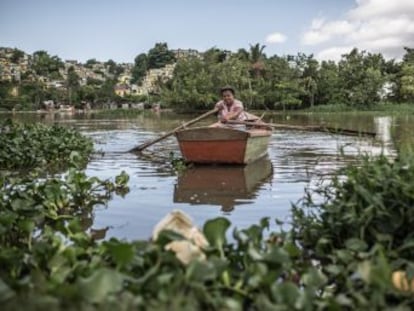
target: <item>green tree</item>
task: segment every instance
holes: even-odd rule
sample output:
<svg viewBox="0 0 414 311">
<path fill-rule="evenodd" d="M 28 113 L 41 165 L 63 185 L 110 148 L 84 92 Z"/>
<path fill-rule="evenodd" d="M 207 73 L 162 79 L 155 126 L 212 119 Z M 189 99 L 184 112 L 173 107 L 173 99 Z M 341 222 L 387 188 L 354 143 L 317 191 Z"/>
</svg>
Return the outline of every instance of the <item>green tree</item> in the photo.
<svg viewBox="0 0 414 311">
<path fill-rule="evenodd" d="M 272 56 L 265 61 L 266 70 L 263 77 L 264 79 L 262 83 L 257 86 L 259 92 L 264 98 L 264 105 L 269 108 L 272 109 L 279 107 L 283 107 L 284 110 L 288 107 L 297 106 L 302 103 L 303 90 L 303 86 L 301 82 L 301 73 L 297 66 L 292 66 L 288 57 Z M 261 81 L 255 78 L 254 82 Z"/>
<path fill-rule="evenodd" d="M 101 80 L 88 77 L 86 81 L 86 85 L 92 86 L 96 88 L 100 87 L 100 86 L 105 82 Z"/>
<path fill-rule="evenodd" d="M 342 84 L 339 78 L 339 71 L 338 67 L 336 63 L 332 61 L 322 61 L 321 65 L 318 72 L 318 83 L 317 88 L 316 97 L 315 101 L 320 105 L 329 105 L 340 104 L 345 103 L 344 94 L 342 88 Z"/>
<path fill-rule="evenodd" d="M 254 95 L 255 95 L 252 91 L 251 83 L 251 79 L 249 73 L 249 64 L 241 60 L 236 57 L 229 57 L 226 61 L 213 65 L 210 70 L 212 76 L 213 86 L 212 92 L 217 101 L 219 95 L 218 90 L 224 85 L 232 85 L 237 91 L 236 96 L 244 102 L 246 108 L 251 108 L 254 101 Z"/>
<path fill-rule="evenodd" d="M 63 63 L 59 57 L 55 56 L 51 56 L 45 51 L 37 51 L 33 53 L 33 61 L 32 68 L 37 75 L 48 77 L 52 79 L 57 79 L 62 78 L 58 70 L 64 67 Z"/>
<path fill-rule="evenodd" d="M 405 47 L 406 52 L 403 58 L 403 61 L 401 65 L 400 78 L 400 95 L 402 100 L 409 101 L 414 101 L 414 49 L 409 48 Z"/>
<path fill-rule="evenodd" d="M 132 69 L 132 82 L 135 83 L 140 83 L 145 76 L 148 69 L 148 58 L 146 54 L 144 53 L 140 53 L 135 59 L 135 63 L 133 68 Z"/>
<path fill-rule="evenodd" d="M 25 53 L 22 51 L 16 48 L 12 50 L 14 51 L 13 52 L 11 58 L 11 62 L 16 64 L 19 63 L 20 60 L 24 57 Z"/>
<path fill-rule="evenodd" d="M 79 77 L 75 70 L 73 66 L 71 66 L 68 70 L 67 75 L 67 79 L 66 84 L 68 92 L 68 96 L 69 104 L 78 104 L 80 100 L 79 95 L 80 84 L 79 81 Z"/>
<path fill-rule="evenodd" d="M 251 70 L 254 76 L 257 77 L 261 76 L 263 72 L 264 68 L 264 60 L 266 59 L 266 55 L 263 52 L 266 46 L 265 45 L 261 45 L 257 42 L 254 46 L 250 44 L 249 59 L 251 66 Z"/>
<path fill-rule="evenodd" d="M 88 59 L 85 64 L 84 66 L 87 68 L 93 68 L 93 65 L 97 64 L 99 62 L 94 58 L 90 59 Z"/>
<path fill-rule="evenodd" d="M 310 107 L 312 107 L 313 108 L 315 100 L 315 95 L 317 91 L 317 83 L 313 77 L 311 76 L 307 76 L 302 79 L 303 83 L 304 91 L 306 95 L 309 99 Z"/>
<path fill-rule="evenodd" d="M 169 51 L 167 43 L 156 43 L 154 47 L 148 51 L 148 69 L 157 68 L 161 68 L 168 64 L 174 63 L 175 61 L 175 57 L 174 53 L 170 50 Z"/>
<path fill-rule="evenodd" d="M 384 72 L 385 62 L 382 56 L 383 55 L 367 53 L 364 51 L 360 52 L 355 48 L 348 54 L 343 55 L 341 60 L 339 63 L 339 77 L 341 81 L 345 100 L 348 105 L 356 107 L 366 107 L 372 104 L 378 103 L 380 99 L 379 95 L 385 80 L 383 72 Z"/>
<path fill-rule="evenodd" d="M 304 91 L 305 96 L 304 100 L 306 105 L 313 107 L 315 102 L 315 96 L 317 92 L 319 76 L 318 75 L 318 69 L 319 65 L 318 61 L 314 59 L 312 54 L 308 56 L 304 54 L 298 54 L 297 60 L 297 64 L 298 68 L 302 74 L 302 83 Z"/>
<path fill-rule="evenodd" d="M 85 85 L 79 88 L 79 97 L 81 101 L 86 101 L 91 103 L 95 103 L 96 99 L 97 101 L 98 96 L 96 88 L 90 85 Z"/>
<path fill-rule="evenodd" d="M 278 102 L 279 106 L 280 104 L 285 112 L 286 107 L 295 107 L 299 106 L 302 102 L 300 98 L 303 93 L 303 89 L 302 89 L 298 80 L 285 79 L 279 82 L 274 85 L 279 94 L 280 101 Z"/>
<path fill-rule="evenodd" d="M 204 109 L 209 108 L 215 97 L 213 91 L 214 87 L 211 72 L 205 62 L 197 58 L 192 57 L 188 59 L 178 61 L 174 71 L 174 75 L 172 80 L 162 88 L 161 95 L 161 100 L 176 110 L 181 111 L 185 110 L 188 111 L 199 109 Z"/>
<path fill-rule="evenodd" d="M 249 61 L 249 53 L 246 49 L 242 48 L 241 48 L 236 52 L 235 57 L 236 57 L 241 60 L 247 62 Z"/>
<path fill-rule="evenodd" d="M 42 102 L 46 99 L 47 93 L 43 83 L 36 81 L 25 81 L 20 85 L 19 90 L 19 104 L 22 106 L 16 108 L 20 109 L 24 109 L 22 110 L 31 109 L 29 110 L 36 109 L 40 109 Z"/>
<path fill-rule="evenodd" d="M 17 99 L 13 99 L 10 94 L 12 89 L 15 85 L 15 84 L 11 82 L 1 81 L 0 84 L 0 110 L 5 109 L 5 110 L 9 110 L 13 109 Z"/>
<path fill-rule="evenodd" d="M 266 58 L 265 54 L 263 52 L 266 46 L 265 45 L 261 45 L 258 43 L 257 43 L 254 45 L 250 44 L 249 59 L 252 64 L 259 62 Z"/>
<path fill-rule="evenodd" d="M 108 72 L 113 75 L 118 76 L 122 73 L 124 72 L 124 68 L 120 65 L 119 65 L 114 61 L 111 59 L 108 60 L 108 61 L 103 64 L 107 67 L 108 67 Z"/>
<path fill-rule="evenodd" d="M 45 99 L 52 100 L 56 103 L 61 103 L 67 101 L 67 90 L 66 90 L 62 88 L 56 88 L 52 87 L 47 89 L 46 90 Z"/>
<path fill-rule="evenodd" d="M 106 102 L 114 101 L 116 99 L 116 95 L 114 92 L 114 88 L 117 82 L 115 79 L 107 79 L 97 91 L 96 102 L 102 105 Z"/>
<path fill-rule="evenodd" d="M 213 63 L 195 57 L 184 60 L 179 60 L 175 68 L 173 79 L 162 88 L 161 99 L 172 107 L 177 110 L 185 110 L 208 109 L 219 99 L 219 90 L 223 85 L 230 84 L 235 87 L 237 91 L 237 95 L 243 102 L 248 103 L 252 95 L 249 88 L 249 63 L 242 61 L 236 57 L 230 57 L 224 61 L 218 61 L 216 57 L 208 58 Z"/>
<path fill-rule="evenodd" d="M 212 47 L 204 52 L 203 54 L 203 58 L 206 63 L 211 64 L 221 63 L 225 61 L 227 58 L 230 52 L 225 50 L 220 49 L 216 47 Z"/>
</svg>

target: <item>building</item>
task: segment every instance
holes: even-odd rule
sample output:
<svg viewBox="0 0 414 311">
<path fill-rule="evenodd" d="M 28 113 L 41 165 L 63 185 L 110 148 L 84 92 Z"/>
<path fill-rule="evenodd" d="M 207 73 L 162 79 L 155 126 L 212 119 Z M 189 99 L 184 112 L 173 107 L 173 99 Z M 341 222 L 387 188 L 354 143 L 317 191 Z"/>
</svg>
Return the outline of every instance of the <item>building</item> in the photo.
<svg viewBox="0 0 414 311">
<path fill-rule="evenodd" d="M 190 58 L 188 57 L 194 57 L 201 58 L 201 54 L 196 50 L 192 49 L 175 49 L 177 50 L 172 50 L 176 59 L 177 60 Z"/>
<path fill-rule="evenodd" d="M 117 85 L 116 85 L 114 90 L 116 95 L 123 97 L 127 95 L 130 95 L 131 91 L 130 92 L 130 87 L 126 84 L 119 84 Z"/>
</svg>

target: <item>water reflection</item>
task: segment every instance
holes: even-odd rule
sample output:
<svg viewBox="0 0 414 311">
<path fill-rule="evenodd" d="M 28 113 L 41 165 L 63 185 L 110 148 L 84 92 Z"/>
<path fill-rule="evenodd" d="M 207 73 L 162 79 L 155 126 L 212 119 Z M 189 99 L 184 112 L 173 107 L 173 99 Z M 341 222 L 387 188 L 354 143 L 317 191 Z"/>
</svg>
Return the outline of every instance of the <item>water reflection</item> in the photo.
<svg viewBox="0 0 414 311">
<path fill-rule="evenodd" d="M 393 155 L 395 155 L 395 149 L 393 140 L 392 135 L 393 118 L 390 116 L 379 116 L 373 118 L 375 126 L 376 138 L 382 145 L 382 150 L 383 154 L 388 156 Z"/>
<path fill-rule="evenodd" d="M 83 231 L 90 234 L 93 239 L 96 240 L 101 240 L 105 239 L 107 231 L 108 231 L 110 227 L 109 226 L 105 226 L 100 228 L 95 228 L 94 224 L 94 220 L 95 216 L 93 211 L 82 210 L 78 215 L 80 220 L 80 225 Z"/>
<path fill-rule="evenodd" d="M 257 190 L 266 182 L 270 181 L 273 169 L 271 161 L 267 158 L 253 162 L 246 166 L 197 166 L 187 170 L 178 176 L 174 191 L 174 203 L 188 203 L 192 205 L 204 204 L 221 206 L 222 212 L 230 212 L 238 205 L 252 203 L 257 194 Z"/>
</svg>

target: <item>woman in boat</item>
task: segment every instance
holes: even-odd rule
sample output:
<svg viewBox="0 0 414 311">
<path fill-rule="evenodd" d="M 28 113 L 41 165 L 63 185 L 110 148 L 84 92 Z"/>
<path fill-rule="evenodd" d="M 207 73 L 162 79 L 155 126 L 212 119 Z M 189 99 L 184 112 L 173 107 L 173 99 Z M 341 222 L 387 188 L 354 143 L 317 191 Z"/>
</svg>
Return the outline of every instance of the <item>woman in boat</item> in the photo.
<svg viewBox="0 0 414 311">
<path fill-rule="evenodd" d="M 244 111 L 243 103 L 235 98 L 235 90 L 230 86 L 225 86 L 220 89 L 220 93 L 222 98 L 223 99 L 216 103 L 215 108 L 219 109 L 218 116 L 220 123 L 226 123 L 230 120 L 243 121 L 247 120 Z"/>
</svg>

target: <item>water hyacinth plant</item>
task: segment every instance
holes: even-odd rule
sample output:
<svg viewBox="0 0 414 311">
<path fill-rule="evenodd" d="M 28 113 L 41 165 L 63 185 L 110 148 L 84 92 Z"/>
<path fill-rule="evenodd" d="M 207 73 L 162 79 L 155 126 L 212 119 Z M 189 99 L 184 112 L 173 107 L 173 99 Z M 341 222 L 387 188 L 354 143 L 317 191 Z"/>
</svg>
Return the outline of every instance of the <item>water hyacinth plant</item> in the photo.
<svg viewBox="0 0 414 311">
<path fill-rule="evenodd" d="M 49 126 L 38 123 L 30 124 L 20 124 L 9 120 L 0 124 L 0 170 L 27 170 L 38 167 L 45 168 L 49 170 L 58 170 L 67 167 L 71 161 L 70 156 L 76 151 L 79 157 L 77 161 L 78 165 L 86 165 L 90 155 L 93 150 L 93 143 L 91 139 L 81 134 L 75 130 L 55 125 Z"/>
</svg>

